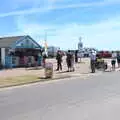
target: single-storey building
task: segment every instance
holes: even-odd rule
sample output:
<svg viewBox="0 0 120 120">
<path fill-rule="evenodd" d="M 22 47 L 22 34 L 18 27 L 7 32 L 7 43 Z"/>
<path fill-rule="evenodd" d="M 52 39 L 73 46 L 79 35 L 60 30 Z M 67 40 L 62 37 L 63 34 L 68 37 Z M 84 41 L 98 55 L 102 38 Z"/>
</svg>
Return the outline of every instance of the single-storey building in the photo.
<svg viewBox="0 0 120 120">
<path fill-rule="evenodd" d="M 0 65 L 4 67 L 17 67 L 24 66 L 29 62 L 34 65 L 37 61 L 40 65 L 40 58 L 42 50 L 42 47 L 32 38 L 28 35 L 24 36 L 18 36 L 6 37 L 0 38 Z"/>
</svg>

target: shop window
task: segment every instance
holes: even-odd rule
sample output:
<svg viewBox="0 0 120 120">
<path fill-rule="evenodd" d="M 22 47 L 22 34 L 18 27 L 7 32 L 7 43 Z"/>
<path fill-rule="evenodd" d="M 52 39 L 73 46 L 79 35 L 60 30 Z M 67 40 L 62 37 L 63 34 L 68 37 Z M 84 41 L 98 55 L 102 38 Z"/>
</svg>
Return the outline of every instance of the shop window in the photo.
<svg viewBox="0 0 120 120">
<path fill-rule="evenodd" d="M 24 45 L 22 42 L 21 44 L 22 48 Z"/>
</svg>

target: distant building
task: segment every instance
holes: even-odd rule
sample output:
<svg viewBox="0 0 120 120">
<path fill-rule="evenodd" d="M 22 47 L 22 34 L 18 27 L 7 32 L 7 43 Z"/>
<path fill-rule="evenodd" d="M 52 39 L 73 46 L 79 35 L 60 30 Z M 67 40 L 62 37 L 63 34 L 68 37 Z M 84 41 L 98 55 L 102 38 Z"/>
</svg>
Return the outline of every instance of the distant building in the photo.
<svg viewBox="0 0 120 120">
<path fill-rule="evenodd" d="M 58 47 L 53 46 L 49 46 L 48 49 L 48 57 L 55 57 L 57 53 L 58 49 L 59 50 L 61 49 Z"/>
</svg>

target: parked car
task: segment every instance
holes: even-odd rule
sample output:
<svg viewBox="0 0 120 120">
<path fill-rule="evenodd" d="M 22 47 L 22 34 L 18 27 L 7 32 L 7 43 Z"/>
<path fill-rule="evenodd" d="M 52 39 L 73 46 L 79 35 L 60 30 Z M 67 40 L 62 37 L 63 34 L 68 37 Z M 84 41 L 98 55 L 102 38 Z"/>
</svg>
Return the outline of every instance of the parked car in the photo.
<svg viewBox="0 0 120 120">
<path fill-rule="evenodd" d="M 108 51 L 99 51 L 97 54 L 97 56 L 99 56 L 103 58 L 110 58 L 112 55 L 112 53 Z"/>
</svg>

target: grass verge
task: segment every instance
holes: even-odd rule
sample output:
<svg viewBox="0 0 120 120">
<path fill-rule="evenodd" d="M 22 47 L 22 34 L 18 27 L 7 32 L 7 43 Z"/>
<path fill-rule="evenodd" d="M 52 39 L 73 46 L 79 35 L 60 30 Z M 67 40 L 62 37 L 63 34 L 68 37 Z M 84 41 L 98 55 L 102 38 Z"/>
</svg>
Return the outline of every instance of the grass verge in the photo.
<svg viewBox="0 0 120 120">
<path fill-rule="evenodd" d="M 10 77 L 4 78 L 0 78 L 0 87 L 2 88 L 3 87 L 7 87 L 11 86 L 20 85 L 24 84 L 31 83 L 35 82 L 40 81 L 39 76 L 30 75 L 26 75 L 24 76 Z"/>
<path fill-rule="evenodd" d="M 24 76 L 10 77 L 4 78 L 0 78 L 0 88 L 10 87 L 15 86 L 23 85 L 33 83 L 39 82 L 43 82 L 52 80 L 56 80 L 61 79 L 70 78 L 70 76 L 61 76 L 50 79 L 48 79 L 42 78 L 36 75 L 24 75 Z"/>
</svg>

